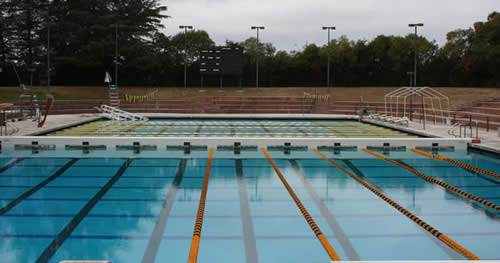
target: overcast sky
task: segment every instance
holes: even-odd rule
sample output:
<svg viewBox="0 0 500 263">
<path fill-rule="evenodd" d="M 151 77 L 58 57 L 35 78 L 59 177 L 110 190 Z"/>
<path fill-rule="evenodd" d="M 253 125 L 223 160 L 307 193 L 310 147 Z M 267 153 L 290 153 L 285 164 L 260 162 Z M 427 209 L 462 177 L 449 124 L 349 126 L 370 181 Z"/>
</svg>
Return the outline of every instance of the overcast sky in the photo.
<svg viewBox="0 0 500 263">
<path fill-rule="evenodd" d="M 173 17 L 165 21 L 167 35 L 179 32 L 178 25 L 192 25 L 197 29 L 202 29 L 207 31 L 217 44 L 223 44 L 226 39 L 237 41 L 242 41 L 256 33 L 250 29 L 250 25 L 262 25 L 267 27 L 262 34 L 263 41 L 273 43 L 278 49 L 291 50 L 301 49 L 306 43 L 324 44 L 326 40 L 326 32 L 321 30 L 321 26 L 328 25 L 333 25 L 337 26 L 336 36 L 345 35 L 352 39 L 371 39 L 378 34 L 393 35 L 404 35 L 410 32 L 407 23 L 422 22 L 426 25 L 420 32 L 429 39 L 435 40 L 440 44 L 445 43 L 446 33 L 454 29 L 471 27 L 474 22 L 486 20 L 487 15 L 493 11 L 500 11 L 500 0 L 162 0 L 169 10 L 167 14 Z"/>
</svg>

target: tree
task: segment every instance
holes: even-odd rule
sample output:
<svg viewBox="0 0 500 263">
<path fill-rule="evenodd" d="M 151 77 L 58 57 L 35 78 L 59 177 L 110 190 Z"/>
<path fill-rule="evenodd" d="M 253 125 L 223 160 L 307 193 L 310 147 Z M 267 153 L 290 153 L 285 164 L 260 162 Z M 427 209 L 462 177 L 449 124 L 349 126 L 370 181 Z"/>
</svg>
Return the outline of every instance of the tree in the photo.
<svg viewBox="0 0 500 263">
<path fill-rule="evenodd" d="M 55 68 L 60 72 L 56 76 L 56 82 L 80 84 L 102 83 L 102 76 L 105 70 L 111 71 L 113 67 L 116 31 L 118 31 L 118 39 L 120 54 L 126 58 L 120 67 L 124 73 L 140 68 L 136 63 L 145 63 L 144 68 L 151 67 L 150 62 L 154 65 L 154 60 L 143 59 L 146 57 L 155 58 L 148 53 L 154 37 L 163 26 L 160 21 L 167 16 L 161 14 L 160 1 L 156 0 L 60 0 L 53 3 L 53 12 L 54 22 L 52 38 Z M 123 74 L 125 82 L 130 74 Z"/>
<path fill-rule="evenodd" d="M 179 33 L 172 37 L 171 42 L 177 55 L 182 61 L 186 57 L 189 64 L 195 63 L 199 58 L 201 50 L 210 48 L 215 46 L 214 42 L 206 31 L 200 30 L 195 30 L 193 31 L 183 32 Z"/>
<path fill-rule="evenodd" d="M 206 31 L 200 30 L 168 36 L 160 32 L 164 16 L 161 12 L 159 0 L 3 0 L 0 3 L 0 67 L 5 68 L 0 85 L 11 85 L 16 83 L 16 78 L 6 61 L 15 61 L 25 83 L 28 79 L 28 69 L 37 66 L 39 71 L 32 75 L 43 81 L 46 77 L 46 54 L 51 52 L 54 84 L 100 85 L 104 71 L 113 71 L 114 65 L 116 30 L 118 33 L 118 51 L 125 59 L 120 61 L 120 85 L 178 85 L 182 83 L 184 62 L 187 56 L 191 81 L 198 78 L 199 70 L 198 62 L 200 50 L 214 47 L 215 43 Z M 331 59 L 332 83 L 337 86 L 399 86 L 408 84 L 408 72 L 413 71 L 415 34 L 403 36 L 392 36 L 380 35 L 370 40 L 353 41 L 345 36 L 334 39 L 326 46 L 308 45 L 299 50 L 278 52 L 272 43 L 257 43 L 256 38 L 249 38 L 242 42 L 226 41 L 227 46 L 243 48 L 244 53 L 244 67 L 242 79 L 246 85 L 254 85 L 256 57 L 259 58 L 262 86 L 323 86 L 326 82 L 328 55 Z M 492 12 L 485 21 L 475 23 L 471 28 L 454 30 L 448 33 L 446 44 L 442 47 L 422 36 L 416 39 L 418 55 L 418 85 L 452 86 L 500 86 L 500 13 Z M 51 31 L 51 51 L 46 45 L 49 26 Z"/>
</svg>

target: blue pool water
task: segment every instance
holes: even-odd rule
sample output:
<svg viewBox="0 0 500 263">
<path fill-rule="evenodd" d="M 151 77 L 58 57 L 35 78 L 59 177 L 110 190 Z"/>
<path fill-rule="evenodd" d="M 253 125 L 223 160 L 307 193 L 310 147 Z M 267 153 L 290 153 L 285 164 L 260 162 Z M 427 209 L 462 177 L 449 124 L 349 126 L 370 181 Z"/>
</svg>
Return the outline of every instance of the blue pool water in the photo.
<svg viewBox="0 0 500 263">
<path fill-rule="evenodd" d="M 190 159 L 187 154 L 185 159 L 163 158 L 159 159 L 51 158 L 27 158 L 20 160 L 0 157 L 0 263 L 55 262 L 70 259 L 77 260 L 88 259 L 97 260 L 110 259 L 113 263 L 144 262 L 187 262 L 207 159 Z M 266 159 L 221 159 L 216 152 L 212 165 L 198 258 L 199 262 L 329 262 L 328 256 L 274 171 Z M 330 163 L 310 152 L 305 155 L 270 153 L 279 169 L 341 258 L 345 260 L 433 260 L 464 259 L 464 257 L 451 249 Z M 498 212 L 473 201 L 465 200 L 421 179 L 406 170 L 359 151 L 355 158 L 339 159 L 338 163 L 353 173 L 376 186 L 401 205 L 483 259 L 500 259 L 500 224 Z M 391 153 L 390 158 L 399 159 L 418 170 L 496 204 L 500 203 L 500 181 L 472 173 L 445 162 L 423 158 L 408 152 L 400 155 Z M 463 158 L 464 161 L 498 173 L 500 161 L 494 157 L 471 153 Z M 337 158 L 333 153 L 325 153 L 330 157 Z"/>
</svg>

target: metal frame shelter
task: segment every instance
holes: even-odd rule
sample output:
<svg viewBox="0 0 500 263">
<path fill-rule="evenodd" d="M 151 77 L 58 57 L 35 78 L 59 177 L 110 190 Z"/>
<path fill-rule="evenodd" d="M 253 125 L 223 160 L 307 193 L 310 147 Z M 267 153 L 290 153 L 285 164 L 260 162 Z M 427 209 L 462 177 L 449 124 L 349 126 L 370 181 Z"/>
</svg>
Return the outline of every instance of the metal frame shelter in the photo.
<svg viewBox="0 0 500 263">
<path fill-rule="evenodd" d="M 437 123 L 437 117 L 440 116 L 444 124 L 449 117 L 449 108 L 450 106 L 449 97 L 437 90 L 429 87 L 402 87 L 386 94 L 384 99 L 385 103 L 385 114 L 390 116 L 399 117 L 408 117 L 413 105 L 409 104 L 409 98 L 417 96 L 421 98 L 421 103 L 418 103 L 422 106 L 423 114 L 423 121 L 426 121 L 426 112 L 431 111 L 434 116 L 434 122 Z"/>
</svg>

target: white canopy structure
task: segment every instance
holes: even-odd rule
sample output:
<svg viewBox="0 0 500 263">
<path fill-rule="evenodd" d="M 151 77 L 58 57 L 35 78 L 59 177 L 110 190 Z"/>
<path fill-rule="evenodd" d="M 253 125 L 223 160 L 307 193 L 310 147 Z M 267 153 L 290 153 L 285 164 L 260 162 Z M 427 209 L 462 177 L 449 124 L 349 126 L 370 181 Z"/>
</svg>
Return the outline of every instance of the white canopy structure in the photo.
<svg viewBox="0 0 500 263">
<path fill-rule="evenodd" d="M 412 104 L 419 105 L 423 108 L 424 120 L 427 113 L 431 112 L 434 117 L 435 122 L 439 119 L 445 123 L 449 116 L 449 111 L 450 103 L 448 97 L 435 89 L 428 87 L 402 87 L 385 95 L 385 114 L 389 116 L 400 117 L 409 117 L 411 108 L 410 101 L 411 96 L 420 98 L 420 102 Z"/>
</svg>

